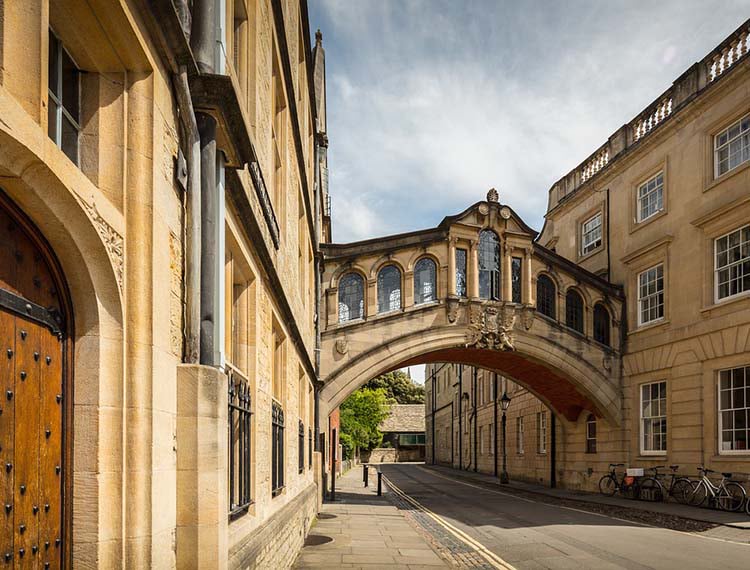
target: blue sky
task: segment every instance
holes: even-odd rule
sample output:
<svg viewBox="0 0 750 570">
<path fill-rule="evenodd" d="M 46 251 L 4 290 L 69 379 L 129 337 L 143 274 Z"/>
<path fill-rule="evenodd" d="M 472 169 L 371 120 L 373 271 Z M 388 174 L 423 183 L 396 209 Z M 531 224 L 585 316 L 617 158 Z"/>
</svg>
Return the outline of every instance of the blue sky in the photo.
<svg viewBox="0 0 750 570">
<path fill-rule="evenodd" d="M 484 197 L 489 187 L 497 187 L 502 202 L 511 205 L 532 228 L 541 229 L 549 188 L 656 98 L 693 63 L 703 57 L 750 16 L 750 0 L 566 1 L 415 0 L 309 0 L 311 31 L 322 29 L 327 68 L 330 187 L 333 203 L 333 240 L 343 242 L 435 226 L 444 216 L 456 213 Z M 419 379 L 422 367 L 411 371 Z"/>
<path fill-rule="evenodd" d="M 446 215 L 459 212 L 485 195 L 490 186 L 534 228 L 541 229 L 549 187 L 596 149 L 608 136 L 642 110 L 694 62 L 699 60 L 750 16 L 750 0 L 655 1 L 537 1 L 515 2 L 466 0 L 309 0 L 311 29 L 322 29 L 327 62 L 330 186 L 333 202 L 333 240 L 343 242 L 434 226 Z"/>
</svg>

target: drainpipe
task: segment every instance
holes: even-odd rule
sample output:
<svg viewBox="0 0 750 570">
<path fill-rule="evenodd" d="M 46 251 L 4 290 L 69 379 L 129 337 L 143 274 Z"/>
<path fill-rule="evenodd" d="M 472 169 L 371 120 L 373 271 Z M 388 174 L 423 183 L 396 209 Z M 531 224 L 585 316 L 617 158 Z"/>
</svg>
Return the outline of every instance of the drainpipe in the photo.
<svg viewBox="0 0 750 570">
<path fill-rule="evenodd" d="M 463 469 L 463 435 L 462 406 L 463 392 L 462 387 L 463 365 L 459 363 L 458 368 L 459 375 L 458 389 L 459 387 L 458 394 L 459 395 L 458 402 L 459 438 L 458 463 L 460 471 Z"/>
<path fill-rule="evenodd" d="M 550 488 L 556 488 L 556 416 L 553 410 L 550 409 L 551 422 L 550 453 L 551 457 L 550 466 Z"/>
<path fill-rule="evenodd" d="M 478 442 L 477 435 L 478 437 L 477 406 L 478 369 L 473 366 L 473 410 L 474 432 L 474 443 L 473 447 L 474 451 L 474 471 L 477 472 L 478 468 L 477 461 L 478 463 L 478 457 L 477 453 L 478 449 Z"/>
<path fill-rule="evenodd" d="M 185 362 L 192 364 L 199 363 L 200 331 L 200 302 L 201 236 L 201 149 L 198 128 L 190 94 L 186 66 L 182 65 L 173 80 L 181 120 L 187 133 L 189 149 L 187 158 L 188 176 L 186 199 L 187 225 L 186 240 L 186 260 L 185 264 L 186 282 L 186 331 Z"/>
<path fill-rule="evenodd" d="M 193 7 L 193 14 L 190 41 L 190 45 L 200 73 L 214 73 L 215 65 L 216 33 L 216 0 L 194 0 Z"/>
<path fill-rule="evenodd" d="M 435 371 L 433 368 L 432 377 L 432 388 L 431 392 L 432 410 L 431 430 L 432 432 L 432 464 L 435 465 L 436 464 L 435 455 L 435 417 L 436 399 L 435 388 L 436 384 Z"/>
<path fill-rule="evenodd" d="M 493 426 L 494 431 L 493 438 L 493 473 L 496 478 L 498 475 L 498 463 L 497 454 L 498 450 L 497 441 L 498 406 L 497 405 L 498 400 L 497 396 L 498 392 L 497 373 L 494 373 L 493 378 L 493 415 L 494 413 Z"/>
<path fill-rule="evenodd" d="M 453 466 L 455 461 L 454 456 L 454 452 L 455 452 L 454 448 L 455 432 L 455 421 L 454 416 L 453 401 L 451 401 L 451 435 L 450 439 L 451 445 L 451 466 Z"/>
</svg>

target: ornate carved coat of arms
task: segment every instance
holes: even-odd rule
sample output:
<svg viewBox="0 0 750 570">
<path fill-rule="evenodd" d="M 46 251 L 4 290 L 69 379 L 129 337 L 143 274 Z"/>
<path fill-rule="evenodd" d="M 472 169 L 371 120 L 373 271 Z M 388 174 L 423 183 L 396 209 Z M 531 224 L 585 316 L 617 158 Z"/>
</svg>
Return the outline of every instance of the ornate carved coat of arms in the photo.
<svg viewBox="0 0 750 570">
<path fill-rule="evenodd" d="M 488 306 L 483 309 L 476 307 L 471 307 L 470 322 L 466 336 L 466 347 L 472 347 L 484 349 L 503 350 L 514 350 L 513 328 L 516 320 L 516 314 L 513 307 L 505 307 L 501 308 Z"/>
<path fill-rule="evenodd" d="M 345 339 L 337 339 L 335 345 L 336 351 L 340 354 L 345 356 L 348 352 L 348 341 Z"/>
</svg>

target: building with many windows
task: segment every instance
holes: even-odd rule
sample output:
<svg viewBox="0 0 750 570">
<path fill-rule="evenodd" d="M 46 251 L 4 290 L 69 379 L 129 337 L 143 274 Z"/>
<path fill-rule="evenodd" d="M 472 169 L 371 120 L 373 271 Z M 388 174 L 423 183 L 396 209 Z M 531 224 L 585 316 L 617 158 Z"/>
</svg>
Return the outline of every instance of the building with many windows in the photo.
<svg viewBox="0 0 750 570">
<path fill-rule="evenodd" d="M 585 161 L 552 186 L 543 230 L 534 242 L 622 288 L 626 301 L 622 312 L 613 311 L 609 303 L 596 301 L 550 266 L 532 275 L 537 317 L 598 344 L 618 348 L 622 354 L 623 422 L 618 427 L 592 409 L 582 409 L 574 422 L 554 417 L 555 402 L 542 398 L 527 407 L 533 396 L 523 395 L 523 407 L 513 398 L 508 414 L 508 458 L 511 473 L 532 480 L 548 480 L 550 468 L 560 485 L 592 489 L 611 461 L 645 467 L 677 463 L 689 475 L 701 464 L 718 471 L 748 471 L 750 460 L 750 176 L 750 58 L 750 22 L 746 22 L 701 61 L 693 65 L 640 114 L 617 131 Z M 458 366 L 429 365 L 426 383 L 427 397 L 427 460 L 488 471 L 481 449 L 495 436 L 494 417 L 480 404 L 472 417 L 474 402 L 483 400 L 473 389 L 473 371 L 464 371 L 460 389 Z M 555 467 L 538 468 L 539 459 L 550 456 L 548 439 L 558 431 Z M 620 346 L 610 333 L 620 329 Z"/>
<path fill-rule="evenodd" d="M 316 311 L 318 294 L 315 261 L 321 236 L 330 235 L 325 153 L 326 140 L 324 56 L 320 33 L 312 46 L 305 0 L 178 0 L 91 2 L 76 0 L 0 1 L 0 341 L 3 345 L 2 378 L 8 396 L 0 420 L 0 458 L 5 464 L 3 489 L 7 515 L 0 538 L 0 553 L 7 562 L 25 557 L 41 567 L 285 567 L 292 562 L 317 511 L 321 465 L 315 454 Z"/>
</svg>

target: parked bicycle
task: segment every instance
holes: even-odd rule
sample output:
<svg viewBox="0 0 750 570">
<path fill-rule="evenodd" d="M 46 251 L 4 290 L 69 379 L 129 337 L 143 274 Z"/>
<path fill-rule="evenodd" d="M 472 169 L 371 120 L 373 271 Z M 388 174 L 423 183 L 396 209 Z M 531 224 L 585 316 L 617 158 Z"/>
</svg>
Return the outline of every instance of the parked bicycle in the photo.
<svg viewBox="0 0 750 570">
<path fill-rule="evenodd" d="M 648 470 L 654 473 L 639 480 L 639 498 L 644 501 L 659 502 L 667 500 L 671 497 L 680 503 L 686 503 L 693 490 L 693 482 L 686 477 L 677 475 L 678 465 L 670 465 L 671 475 L 668 487 L 666 487 L 662 481 L 666 476 L 659 473 L 659 469 L 665 469 L 665 466 L 660 466 L 648 468 Z"/>
<path fill-rule="evenodd" d="M 624 467 L 624 463 L 609 464 L 610 472 L 602 477 L 599 482 L 599 489 L 601 494 L 612 497 L 616 492 L 620 492 L 621 495 L 627 498 L 634 499 L 638 498 L 638 480 L 634 477 L 627 477 L 625 473 L 618 477 L 617 467 Z"/>
<path fill-rule="evenodd" d="M 688 504 L 695 506 L 701 506 L 705 504 L 715 504 L 722 510 L 733 512 L 739 511 L 745 502 L 746 496 L 745 489 L 738 483 L 731 481 L 726 481 L 732 477 L 732 473 L 722 473 L 722 478 L 718 485 L 713 482 L 709 479 L 708 474 L 716 472 L 702 467 L 698 467 L 700 478 L 695 484 L 692 490 L 688 496 Z"/>
</svg>

